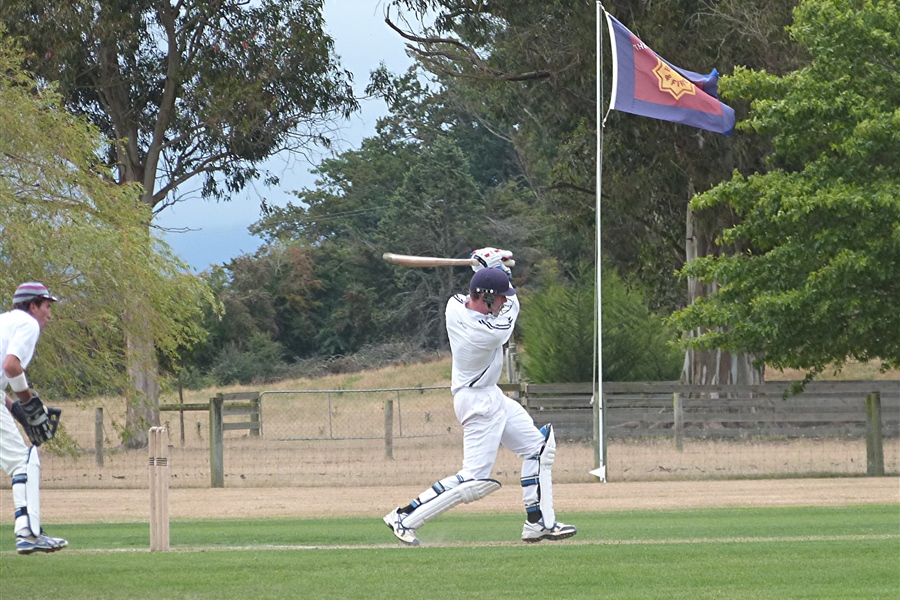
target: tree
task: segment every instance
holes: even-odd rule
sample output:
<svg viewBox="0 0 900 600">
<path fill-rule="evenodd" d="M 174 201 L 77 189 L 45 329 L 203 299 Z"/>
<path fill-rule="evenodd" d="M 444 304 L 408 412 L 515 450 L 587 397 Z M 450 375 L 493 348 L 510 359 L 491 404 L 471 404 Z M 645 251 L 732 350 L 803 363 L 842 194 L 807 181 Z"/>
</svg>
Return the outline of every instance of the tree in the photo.
<svg viewBox="0 0 900 600">
<path fill-rule="evenodd" d="M 504 187 L 513 184 L 520 188 L 519 195 L 529 198 L 518 213 L 507 213 L 507 221 L 523 220 L 527 234 L 515 238 L 520 247 L 512 248 L 522 255 L 521 246 L 533 245 L 541 250 L 530 252 L 536 257 L 545 255 L 549 247 L 572 271 L 582 259 L 592 256 L 595 155 L 593 131 L 595 64 L 593 58 L 595 42 L 594 3 L 583 0 L 560 2 L 506 2 L 474 3 L 455 0 L 397 0 L 393 3 L 420 13 L 434 14 L 434 25 L 415 35 L 396 27 L 423 66 L 443 85 L 445 102 L 507 147 L 505 154 L 515 157 L 515 171 L 502 180 Z M 591 219 L 580 219 L 588 211 Z"/>
<path fill-rule="evenodd" d="M 229 357 L 248 352 L 254 336 L 267 339 L 279 345 L 282 350 L 275 363 L 283 363 L 287 358 L 306 355 L 314 345 L 315 327 L 312 316 L 317 312 L 316 294 L 322 284 L 314 278 L 310 251 L 295 243 L 277 242 L 259 248 L 258 252 L 237 257 L 225 265 L 215 267 L 203 274 L 223 310 L 220 314 L 211 308 L 204 317 L 204 327 L 209 334 L 206 343 L 182 354 L 183 364 L 194 370 L 209 370 L 227 349 Z M 252 342 L 257 347 L 261 345 L 256 341 Z"/>
<path fill-rule="evenodd" d="M 463 152 L 448 138 L 438 138 L 433 145 L 424 149 L 416 164 L 407 173 L 401 187 L 395 191 L 379 222 L 379 238 L 395 243 L 398 253 L 432 256 L 465 256 L 475 248 L 474 244 L 492 234 L 488 230 L 488 221 L 483 217 L 488 209 L 469 171 L 469 164 Z M 448 298 L 460 289 L 460 277 L 451 269 L 439 269 L 436 275 L 425 269 L 397 268 L 395 272 L 394 285 L 397 291 L 393 299 L 391 310 L 406 316 L 405 327 L 422 345 L 449 348 L 444 321 L 444 309 Z"/>
<path fill-rule="evenodd" d="M 273 245 L 289 243 L 300 245 L 309 255 L 314 275 L 319 284 L 311 299 L 316 309 L 308 314 L 310 329 L 304 352 L 295 351 L 295 357 L 316 354 L 328 356 L 348 354 L 387 335 L 393 328 L 387 325 L 386 309 L 394 292 L 392 270 L 380 257 L 387 250 L 378 236 L 379 223 L 391 197 L 402 184 L 404 176 L 416 159 L 419 147 L 402 136 L 380 130 L 376 136 L 364 139 L 360 148 L 323 160 L 313 172 L 317 176 L 316 187 L 294 192 L 298 201 L 273 209 L 250 229 Z"/>
<path fill-rule="evenodd" d="M 141 204 L 155 213 L 178 200 L 188 186 L 206 198 L 224 200 L 260 176 L 269 184 L 277 183 L 277 178 L 259 171 L 261 163 L 276 152 L 307 152 L 314 144 L 329 146 L 332 119 L 348 116 L 357 106 L 350 84 L 350 75 L 340 70 L 332 55 L 332 41 L 323 31 L 320 0 L 261 1 L 223 0 L 149 1 L 124 2 L 109 0 L 48 3 L 13 0 L 0 4 L 0 17 L 13 35 L 20 36 L 28 55 L 27 68 L 58 85 L 70 111 L 86 115 L 111 141 L 101 151 L 107 161 L 116 165 L 118 182 L 142 184 Z M 133 306 L 125 314 L 135 321 L 127 350 L 134 358 L 131 374 L 135 389 L 129 405 L 130 427 L 154 412 L 158 393 L 151 341 L 139 335 L 146 327 L 141 306 Z M 146 433 L 135 430 L 132 445 L 144 445 Z"/>
<path fill-rule="evenodd" d="M 900 173 L 897 169 L 900 143 L 900 13 L 897 3 L 872 0 L 806 0 L 795 10 L 791 36 L 809 52 L 811 64 L 781 77 L 741 67 L 723 86 L 723 94 L 752 101 L 750 118 L 739 126 L 748 131 L 773 137 L 774 151 L 768 159 L 772 170 L 747 176 L 736 173 L 732 179 L 697 197 L 691 205 L 698 211 L 728 207 L 740 217 L 739 223 L 722 231 L 720 241 L 744 249 L 737 255 L 699 258 L 685 266 L 684 274 L 707 282 L 718 281 L 716 291 L 676 314 L 676 322 L 685 328 L 708 328 L 691 343 L 702 348 L 722 348 L 755 353 L 760 361 L 778 368 L 807 369 L 807 381 L 831 365 L 841 366 L 847 359 L 880 359 L 885 367 L 900 365 Z"/>
<path fill-rule="evenodd" d="M 52 397 L 58 395 L 81 398 L 88 394 L 120 392 L 125 386 L 125 340 L 133 323 L 123 318 L 127 307 L 139 304 L 145 311 L 146 335 L 162 355 L 172 355 L 179 346 L 188 346 L 203 339 L 204 331 L 197 325 L 200 309 L 213 300 L 201 280 L 185 273 L 186 267 L 174 258 L 166 245 L 150 236 L 146 226 L 150 209 L 140 202 L 141 188 L 134 184 L 118 185 L 112 168 L 97 162 L 95 149 L 107 142 L 85 117 L 76 117 L 65 111 L 61 96 L 50 86 L 23 70 L 24 53 L 0 28 L 0 139 L 4 140 L 0 160 L 0 284 L 0 289 L 11 290 L 24 279 L 40 280 L 64 300 L 55 306 L 52 324 L 43 335 L 38 352 L 41 357 L 29 370 L 29 377 Z"/>
</svg>

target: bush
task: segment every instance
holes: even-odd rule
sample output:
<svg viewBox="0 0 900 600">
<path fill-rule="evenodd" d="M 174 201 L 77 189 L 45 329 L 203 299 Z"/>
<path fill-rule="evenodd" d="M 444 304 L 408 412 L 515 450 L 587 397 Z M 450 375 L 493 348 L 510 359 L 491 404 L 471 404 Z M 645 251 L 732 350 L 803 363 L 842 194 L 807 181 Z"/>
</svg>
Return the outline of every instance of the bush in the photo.
<svg viewBox="0 0 900 600">
<path fill-rule="evenodd" d="M 273 380 L 284 367 L 284 349 L 281 344 L 268 338 L 265 334 L 253 333 L 247 343 L 246 348 L 243 349 L 234 344 L 227 345 L 215 360 L 210 373 L 216 384 L 221 386 L 239 383 L 244 385 L 256 382 Z"/>
<path fill-rule="evenodd" d="M 593 270 L 586 270 L 574 281 L 564 281 L 553 264 L 544 264 L 539 267 L 540 290 L 523 294 L 523 311 L 520 319 L 524 350 L 522 364 L 526 378 L 534 383 L 592 381 L 594 372 L 594 355 L 593 351 L 595 315 Z M 604 269 L 602 285 L 603 381 L 645 381 L 678 379 L 681 370 L 682 356 L 674 343 L 678 337 L 665 324 L 663 317 L 650 311 L 639 293 L 629 290 L 613 270 Z"/>
<path fill-rule="evenodd" d="M 210 387 L 215 383 L 214 379 L 208 374 L 204 374 L 198 369 L 190 367 L 185 367 L 181 372 L 179 376 L 183 388 L 196 391 Z M 175 384 L 177 387 L 177 378 Z"/>
</svg>

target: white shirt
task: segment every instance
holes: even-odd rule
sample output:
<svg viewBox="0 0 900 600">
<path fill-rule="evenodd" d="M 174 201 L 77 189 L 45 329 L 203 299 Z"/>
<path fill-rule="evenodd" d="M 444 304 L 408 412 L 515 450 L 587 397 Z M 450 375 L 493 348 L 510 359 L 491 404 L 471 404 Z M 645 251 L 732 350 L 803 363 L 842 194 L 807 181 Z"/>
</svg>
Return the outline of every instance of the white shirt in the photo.
<svg viewBox="0 0 900 600">
<path fill-rule="evenodd" d="M 8 355 L 12 354 L 19 358 L 22 368 L 25 369 L 33 358 L 34 351 L 40 334 L 40 326 L 37 320 L 26 311 L 15 309 L 0 315 L 0 366 Z M 6 390 L 8 383 L 8 379 L 4 370 L 0 367 L 0 390 Z"/>
<path fill-rule="evenodd" d="M 468 296 L 457 294 L 449 299 L 446 310 L 446 324 L 452 355 L 451 391 L 454 395 L 462 387 L 488 388 L 496 385 L 502 373 L 503 357 L 502 347 L 511 337 L 520 308 L 519 302 L 516 296 L 509 296 L 498 316 L 488 315 L 466 308 L 465 304 L 469 300 Z"/>
</svg>

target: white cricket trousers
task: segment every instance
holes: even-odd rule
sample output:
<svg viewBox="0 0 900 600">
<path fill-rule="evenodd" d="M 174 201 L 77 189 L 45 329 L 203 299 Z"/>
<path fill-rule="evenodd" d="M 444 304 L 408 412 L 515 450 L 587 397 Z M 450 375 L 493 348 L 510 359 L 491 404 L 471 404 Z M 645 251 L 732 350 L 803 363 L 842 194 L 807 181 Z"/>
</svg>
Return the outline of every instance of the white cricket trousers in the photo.
<svg viewBox="0 0 900 600">
<path fill-rule="evenodd" d="M 40 532 L 40 510 L 39 487 L 40 468 L 37 459 L 37 449 L 27 446 L 14 418 L 5 406 L 0 406 L 0 468 L 12 478 L 12 497 L 16 515 L 14 523 L 15 533 L 24 535 L 35 531 L 30 527 L 35 526 Z M 17 477 L 26 474 L 33 480 L 28 484 L 26 479 L 17 482 Z M 35 461 L 29 470 L 29 456 L 33 449 Z M 30 508 L 32 512 L 19 515 L 21 508 Z"/>
<path fill-rule="evenodd" d="M 516 401 L 506 396 L 498 386 L 487 388 L 462 388 L 454 396 L 454 411 L 463 428 L 464 444 L 463 466 L 457 474 L 463 479 L 489 479 L 501 445 L 524 459 L 536 456 L 546 440 L 525 409 Z"/>
<path fill-rule="evenodd" d="M 0 406 L 0 469 L 12 476 L 24 471 L 28 460 L 29 448 L 25 443 L 14 419 L 5 406 Z"/>
</svg>

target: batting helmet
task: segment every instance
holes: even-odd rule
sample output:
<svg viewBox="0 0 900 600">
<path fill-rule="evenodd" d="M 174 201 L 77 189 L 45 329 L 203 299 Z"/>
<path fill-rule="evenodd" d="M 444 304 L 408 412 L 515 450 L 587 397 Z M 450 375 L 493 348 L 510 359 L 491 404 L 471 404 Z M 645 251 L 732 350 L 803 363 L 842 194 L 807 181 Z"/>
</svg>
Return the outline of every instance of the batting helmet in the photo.
<svg viewBox="0 0 900 600">
<path fill-rule="evenodd" d="M 516 295 L 516 291 L 511 284 L 507 275 L 503 270 L 496 268 L 483 268 L 475 273 L 471 279 L 469 288 L 472 293 L 486 293 L 508 297 Z"/>
</svg>

